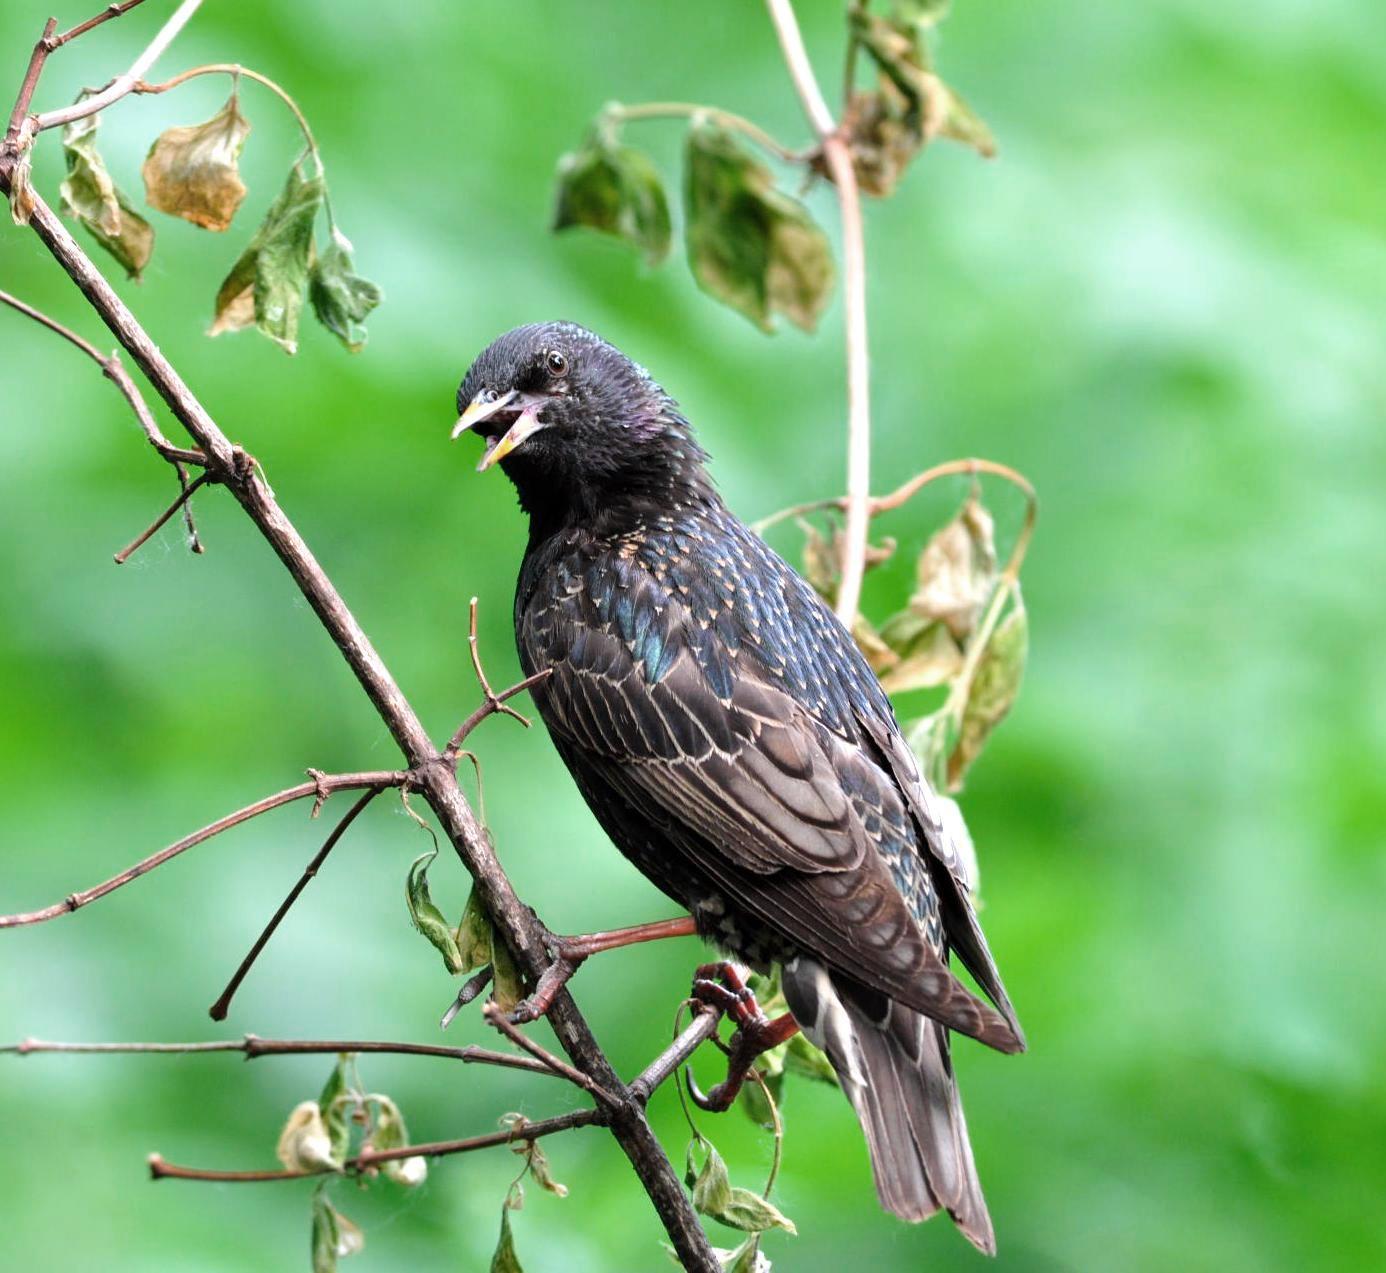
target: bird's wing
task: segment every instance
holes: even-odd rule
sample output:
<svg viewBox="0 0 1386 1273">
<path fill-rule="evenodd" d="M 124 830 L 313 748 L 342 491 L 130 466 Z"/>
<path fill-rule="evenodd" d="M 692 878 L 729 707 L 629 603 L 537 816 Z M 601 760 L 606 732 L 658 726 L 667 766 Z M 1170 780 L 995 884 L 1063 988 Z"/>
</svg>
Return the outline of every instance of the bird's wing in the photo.
<svg viewBox="0 0 1386 1273">
<path fill-rule="evenodd" d="M 914 915 L 891 871 L 918 868 L 914 852 L 896 853 L 889 865 L 878 848 L 891 835 L 914 839 L 895 781 L 867 752 L 824 727 L 755 659 L 737 660 L 718 636 L 714 620 L 701 621 L 676 591 L 656 586 L 649 575 L 608 562 L 609 570 L 587 576 L 601 586 L 568 589 L 522 611 L 516 628 L 524 663 L 531 670 L 552 669 L 535 690 L 536 703 L 565 750 L 663 831 L 665 841 L 742 908 L 794 943 L 855 978 L 963 1032 L 1010 1051 L 1019 1045 L 1010 1025 L 957 981 L 924 930 L 930 916 Z"/>
</svg>

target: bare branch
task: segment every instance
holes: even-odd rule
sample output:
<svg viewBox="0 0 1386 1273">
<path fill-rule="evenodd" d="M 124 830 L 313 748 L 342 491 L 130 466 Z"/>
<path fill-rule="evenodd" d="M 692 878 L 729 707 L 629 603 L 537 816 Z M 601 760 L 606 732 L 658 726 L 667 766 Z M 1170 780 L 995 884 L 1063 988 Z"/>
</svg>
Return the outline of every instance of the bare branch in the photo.
<svg viewBox="0 0 1386 1273">
<path fill-rule="evenodd" d="M 325 791 L 402 786 L 410 776 L 405 771 L 368 771 L 336 775 L 321 775 L 313 781 L 283 790 L 225 816 L 139 862 L 98 885 L 69 895 L 60 902 L 36 911 L 0 916 L 0 929 L 22 926 L 46 921 L 76 910 L 137 879 L 176 856 L 224 831 L 278 807 Z"/>
<path fill-rule="evenodd" d="M 178 1055 L 241 1052 L 248 1061 L 268 1056 L 351 1053 L 426 1056 L 521 1070 L 549 1077 L 557 1077 L 549 1066 L 539 1060 L 473 1045 L 457 1047 L 389 1041 L 353 1040 L 293 1040 L 267 1039 L 249 1034 L 238 1040 L 221 1040 L 201 1042 L 58 1042 L 30 1039 L 0 1047 L 0 1053 L 22 1056 L 33 1054 L 167 1054 Z"/>
<path fill-rule="evenodd" d="M 201 5 L 202 0 L 184 0 L 127 71 L 101 91 L 73 105 L 38 115 L 32 120 L 32 133 L 38 133 L 95 114 L 130 93 L 182 30 Z"/>
<path fill-rule="evenodd" d="M 122 565 L 161 528 L 177 512 L 188 507 L 188 502 L 196 490 L 213 480 L 211 474 L 204 472 L 190 482 L 185 484 L 179 496 L 143 531 L 125 547 L 113 554 L 113 560 L 118 565 Z"/>
<path fill-rule="evenodd" d="M 282 920 L 338 842 L 356 819 L 386 787 L 379 785 L 368 788 L 347 811 L 304 870 L 237 968 L 221 994 L 209 1009 L 210 1018 L 217 1021 L 224 1020 L 235 993 Z M 320 799 L 320 775 L 315 774 L 314 779 Z"/>
<path fill-rule="evenodd" d="M 848 408 L 848 430 L 846 548 L 836 605 L 837 616 L 850 627 L 858 611 L 868 543 L 870 487 L 870 417 L 865 252 L 860 197 L 849 142 L 835 122 L 820 89 L 805 48 L 791 0 L 765 0 L 790 73 L 809 121 L 820 138 L 824 160 L 837 193 L 842 224 Z"/>
</svg>

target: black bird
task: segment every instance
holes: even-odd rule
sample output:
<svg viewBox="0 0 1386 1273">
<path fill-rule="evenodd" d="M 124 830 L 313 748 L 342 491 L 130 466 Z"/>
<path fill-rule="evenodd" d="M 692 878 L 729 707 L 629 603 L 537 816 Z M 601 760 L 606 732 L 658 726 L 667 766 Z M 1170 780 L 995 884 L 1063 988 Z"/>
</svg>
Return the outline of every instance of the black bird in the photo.
<svg viewBox="0 0 1386 1273">
<path fill-rule="evenodd" d="M 796 1023 L 828 1056 L 861 1121 L 882 1206 L 908 1220 L 923 1220 L 942 1206 L 979 1249 L 994 1251 L 994 1234 L 977 1176 L 949 1057 L 949 1029 L 1008 1053 L 1024 1050 L 1021 1031 L 969 901 L 965 869 L 878 680 L 844 627 L 802 578 L 727 509 L 706 471 L 706 455 L 675 402 L 642 368 L 580 325 L 546 322 L 502 335 L 476 359 L 459 388 L 456 436 L 471 427 L 486 439 L 480 469 L 499 463 L 513 482 L 531 525 L 513 609 L 520 660 L 527 674 L 551 670 L 532 692 L 539 712 L 584 797 L 615 844 L 653 883 L 690 912 L 700 935 L 754 968 L 782 964 L 784 992 Z M 954 950 L 996 1008 L 971 994 L 948 968 Z"/>
</svg>

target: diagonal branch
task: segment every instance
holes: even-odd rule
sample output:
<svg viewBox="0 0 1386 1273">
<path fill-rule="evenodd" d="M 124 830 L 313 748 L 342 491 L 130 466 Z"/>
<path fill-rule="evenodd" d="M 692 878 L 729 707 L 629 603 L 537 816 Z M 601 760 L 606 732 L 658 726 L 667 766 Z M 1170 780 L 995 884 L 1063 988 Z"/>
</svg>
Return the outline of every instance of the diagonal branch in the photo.
<svg viewBox="0 0 1386 1273">
<path fill-rule="evenodd" d="M 98 885 L 69 895 L 60 902 L 38 910 L 0 916 L 0 929 L 29 925 L 53 919 L 81 908 L 140 877 L 185 851 L 235 826 L 283 805 L 312 796 L 318 798 L 339 790 L 401 786 L 410 778 L 404 771 L 369 771 L 336 775 L 315 775 L 314 780 L 283 790 L 225 816 L 137 863 Z"/>
<path fill-rule="evenodd" d="M 411 786 L 425 798 L 474 880 L 489 914 L 526 975 L 536 980 L 548 964 L 540 923 L 518 898 L 460 787 L 452 763 L 435 748 L 420 720 L 358 622 L 249 458 L 233 445 L 53 211 L 35 193 L 29 225 L 117 337 L 200 448 L 214 477 L 228 488 L 281 561 L 348 664 L 407 760 Z M 610 1130 L 632 1164 L 685 1267 L 700 1273 L 717 1273 L 717 1261 L 672 1165 L 645 1117 L 642 1102 L 620 1081 L 569 994 L 562 990 L 550 1009 L 549 1020 L 564 1050 L 578 1069 L 615 1096 L 619 1105 L 605 1114 Z M 0 190 L 8 194 L 15 161 L 0 154 Z M 186 0 L 169 23 L 194 6 L 196 0 Z M 76 908 L 62 903 L 53 914 Z"/>
</svg>

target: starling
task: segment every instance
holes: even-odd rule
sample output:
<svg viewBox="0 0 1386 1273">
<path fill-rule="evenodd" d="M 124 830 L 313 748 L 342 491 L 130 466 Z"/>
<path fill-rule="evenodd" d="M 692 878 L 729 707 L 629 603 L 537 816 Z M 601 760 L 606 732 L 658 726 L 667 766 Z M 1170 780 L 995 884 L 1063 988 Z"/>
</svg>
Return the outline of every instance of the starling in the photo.
<svg viewBox="0 0 1386 1273">
<path fill-rule="evenodd" d="M 993 1230 L 978 1180 L 949 1056 L 949 1029 L 1014 1054 L 1024 1039 L 969 900 L 966 868 L 876 677 L 846 629 L 808 584 L 725 506 L 705 467 L 707 457 L 675 401 L 639 366 L 580 325 L 548 323 L 516 328 L 479 355 L 459 387 L 457 435 L 471 428 L 486 441 L 479 469 L 499 464 L 513 482 L 531 527 L 513 606 L 517 645 L 525 673 L 550 672 L 533 690 L 535 704 L 581 793 L 616 846 L 661 890 L 688 910 L 700 936 L 754 969 L 779 964 L 793 1024 L 826 1053 L 862 1124 L 882 1206 L 916 1222 L 944 1207 L 978 1249 L 994 1251 Z M 971 994 L 949 969 L 954 951 L 992 1003 Z"/>
</svg>

